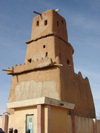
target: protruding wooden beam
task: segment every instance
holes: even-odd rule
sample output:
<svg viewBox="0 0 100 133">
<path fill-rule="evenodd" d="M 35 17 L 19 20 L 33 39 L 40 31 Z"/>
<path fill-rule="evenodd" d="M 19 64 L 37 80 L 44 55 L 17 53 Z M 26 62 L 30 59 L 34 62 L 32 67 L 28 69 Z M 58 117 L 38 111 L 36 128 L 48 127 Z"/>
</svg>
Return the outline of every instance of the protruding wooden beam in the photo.
<svg viewBox="0 0 100 133">
<path fill-rule="evenodd" d="M 8 71 L 12 72 L 12 70 L 4 69 L 1 70 L 4 71 Z"/>
<path fill-rule="evenodd" d="M 34 11 L 32 12 L 41 16 L 41 13 L 37 12 L 38 11 Z"/>
</svg>

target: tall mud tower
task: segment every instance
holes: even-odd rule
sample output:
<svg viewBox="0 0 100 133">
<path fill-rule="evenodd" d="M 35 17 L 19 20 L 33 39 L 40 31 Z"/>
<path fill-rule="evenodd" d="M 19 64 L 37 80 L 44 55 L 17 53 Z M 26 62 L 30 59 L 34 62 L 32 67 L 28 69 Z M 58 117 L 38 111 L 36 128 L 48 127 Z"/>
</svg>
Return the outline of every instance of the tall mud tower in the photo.
<svg viewBox="0 0 100 133">
<path fill-rule="evenodd" d="M 30 99 L 32 99 L 40 97 L 48 97 L 68 102 L 76 104 L 75 105 L 74 115 L 75 114 L 81 116 L 94 118 L 95 116 L 95 111 L 93 99 L 90 86 L 89 83 L 88 78 L 83 79 L 83 78 L 80 72 L 77 75 L 74 71 L 73 60 L 73 55 L 74 51 L 72 46 L 71 45 L 68 41 L 67 31 L 66 27 L 66 23 L 65 19 L 61 16 L 54 10 L 47 10 L 47 11 L 33 18 L 32 29 L 31 40 L 27 41 L 27 50 L 25 59 L 25 63 L 22 65 L 16 65 L 13 67 L 7 69 L 7 73 L 12 75 L 12 82 L 9 97 L 8 103 Z"/>
</svg>

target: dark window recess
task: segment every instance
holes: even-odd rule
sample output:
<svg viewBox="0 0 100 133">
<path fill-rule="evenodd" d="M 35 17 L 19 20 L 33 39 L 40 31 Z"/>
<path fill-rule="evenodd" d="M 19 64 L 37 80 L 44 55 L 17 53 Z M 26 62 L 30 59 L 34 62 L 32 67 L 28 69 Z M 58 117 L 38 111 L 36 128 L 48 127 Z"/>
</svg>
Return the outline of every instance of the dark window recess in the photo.
<svg viewBox="0 0 100 133">
<path fill-rule="evenodd" d="M 59 21 L 57 21 L 57 26 L 59 26 Z"/>
<path fill-rule="evenodd" d="M 48 52 L 46 52 L 46 58 L 48 56 Z"/>
<path fill-rule="evenodd" d="M 28 58 L 28 62 L 31 63 L 32 61 L 31 57 L 29 60 Z"/>
<path fill-rule="evenodd" d="M 67 59 L 67 63 L 69 66 L 70 62 L 69 59 Z"/>
<path fill-rule="evenodd" d="M 64 23 L 63 19 L 62 22 L 61 20 L 62 24 Z"/>
<path fill-rule="evenodd" d="M 43 45 L 43 49 L 44 48 L 47 46 Z"/>
<path fill-rule="evenodd" d="M 36 25 L 39 26 L 39 21 L 38 22 L 37 20 Z"/>
<path fill-rule="evenodd" d="M 47 25 L 47 20 L 45 20 L 44 23 L 44 25 Z"/>
</svg>

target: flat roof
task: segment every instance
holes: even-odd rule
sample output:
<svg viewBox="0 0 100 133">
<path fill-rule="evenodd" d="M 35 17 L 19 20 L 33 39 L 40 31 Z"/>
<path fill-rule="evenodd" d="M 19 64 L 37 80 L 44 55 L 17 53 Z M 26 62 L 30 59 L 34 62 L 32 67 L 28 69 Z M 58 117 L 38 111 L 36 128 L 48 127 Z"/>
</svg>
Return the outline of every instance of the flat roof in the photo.
<svg viewBox="0 0 100 133">
<path fill-rule="evenodd" d="M 7 108 L 12 109 L 26 107 L 35 106 L 39 104 L 43 104 L 56 106 L 66 108 L 70 110 L 73 110 L 75 106 L 75 104 L 70 103 L 55 99 L 47 97 L 42 97 L 38 98 L 32 99 L 20 101 L 12 102 L 7 103 Z"/>
</svg>

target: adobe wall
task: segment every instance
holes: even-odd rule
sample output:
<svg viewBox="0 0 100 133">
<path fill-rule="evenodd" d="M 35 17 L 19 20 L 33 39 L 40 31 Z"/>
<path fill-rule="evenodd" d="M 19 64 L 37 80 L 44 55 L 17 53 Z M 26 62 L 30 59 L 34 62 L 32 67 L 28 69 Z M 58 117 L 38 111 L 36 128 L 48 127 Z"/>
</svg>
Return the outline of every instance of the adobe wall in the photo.
<svg viewBox="0 0 100 133">
<path fill-rule="evenodd" d="M 69 121 L 69 125 L 71 125 L 72 130 L 70 130 L 71 132 L 69 133 L 100 133 L 100 120 L 98 120 L 90 118 L 75 116 L 70 116 L 69 114 L 68 119 L 69 117 L 68 123 Z"/>
<path fill-rule="evenodd" d="M 68 115 L 68 111 L 74 109 L 75 104 L 72 104 L 58 100 L 53 99 L 45 97 L 41 97 L 43 98 L 32 99 L 34 100 L 28 100 L 17 102 L 8 103 L 7 106 L 10 109 L 14 109 L 14 112 L 9 115 L 9 128 L 13 128 L 13 130 L 17 129 L 19 133 L 20 132 L 25 132 L 26 128 L 26 116 L 29 115 L 33 115 L 34 122 L 33 120 L 34 133 L 52 133 L 59 132 L 57 133 L 65 132 L 69 132 L 71 129 L 71 125 L 69 125 L 68 121 L 69 119 Z M 33 123 L 31 121 L 29 125 Z M 32 129 L 31 127 L 29 126 L 28 128 Z M 68 116 L 68 120 L 67 118 Z M 69 128 L 70 127 L 70 130 Z"/>
<path fill-rule="evenodd" d="M 89 118 L 74 116 L 74 119 L 72 119 L 72 116 L 68 115 L 68 111 L 66 109 L 58 108 L 51 106 L 45 106 L 44 109 L 44 118 L 43 122 L 42 133 L 55 133 L 55 132 L 59 133 L 63 132 L 68 133 L 100 133 L 100 120 L 97 120 L 97 125 L 94 127 L 93 119 Z M 34 133 L 37 133 L 37 126 L 39 126 L 37 120 L 38 120 L 37 113 L 37 108 L 33 108 L 33 107 L 31 108 L 25 108 L 15 110 L 15 113 L 9 116 L 9 128 L 13 127 L 13 129 L 18 129 L 18 132 L 25 132 L 26 128 L 26 114 L 34 114 Z"/>
<path fill-rule="evenodd" d="M 55 57 L 55 37 L 47 37 L 42 39 L 41 39 L 31 43 L 27 45 L 27 49 L 25 61 L 25 64 L 17 66 L 14 67 L 14 72 L 17 72 L 16 75 L 13 75 L 12 79 L 11 88 L 9 96 L 9 102 L 21 100 L 36 98 L 40 97 L 45 96 L 57 99 L 60 99 L 60 73 L 59 68 L 55 67 L 52 63 L 58 63 L 58 57 Z M 48 65 L 45 69 L 45 65 L 47 65 L 49 59 L 53 60 L 50 65 L 53 65 L 51 67 Z M 34 67 L 35 70 L 34 71 L 30 71 L 29 65 L 30 65 L 33 64 L 31 67 L 32 68 Z M 31 59 L 31 62 L 28 62 L 29 59 Z M 26 70 L 27 68 L 28 72 L 24 72 Z M 22 70 L 23 72 L 19 74 L 18 72 L 21 72 Z M 41 66 L 41 68 L 38 67 Z M 47 52 L 47 57 L 46 55 Z M 37 65 L 34 65 L 35 64 Z"/>
<path fill-rule="evenodd" d="M 76 131 L 74 132 L 79 133 L 93 133 L 93 120 L 92 119 L 79 117 L 76 116 L 75 119 L 75 127 Z"/>
<path fill-rule="evenodd" d="M 3 116 L 1 114 L 0 119 L 0 128 L 4 128 L 1 126 L 3 125 L 2 121 L 3 123 Z"/>
<path fill-rule="evenodd" d="M 89 85 L 88 79 L 87 78 L 83 79 L 80 72 L 77 74 L 71 72 L 70 66 L 67 67 L 69 67 L 69 71 L 65 69 L 61 69 L 60 74 L 61 80 L 61 84 L 62 88 L 61 95 L 62 100 L 67 101 L 71 103 L 74 103 L 75 105 L 75 109 L 74 111 L 75 115 L 83 116 L 84 117 L 88 117 L 95 118 L 95 109 L 92 95 L 90 86 Z M 65 77 L 63 76 L 66 75 Z"/>
<path fill-rule="evenodd" d="M 69 132 L 71 133 L 71 125 L 69 125 L 67 117 L 68 117 L 67 112 L 67 110 L 65 109 L 58 108 L 51 106 L 44 106 L 44 114 L 42 120 L 41 117 L 38 113 L 38 107 L 31 107 L 27 108 L 15 109 L 14 114 L 11 114 L 9 117 L 9 124 L 8 126 L 9 128 L 18 129 L 18 132 L 25 132 L 26 128 L 26 115 L 33 114 L 34 116 L 34 127 L 33 125 L 34 129 L 34 133 L 40 133 L 40 129 L 41 131 L 41 133 L 55 133 L 55 132 L 59 133 L 64 132 L 69 133 Z M 38 124 L 38 119 L 41 119 L 42 121 L 41 120 Z M 41 126 L 42 124 L 42 128 Z"/>
<path fill-rule="evenodd" d="M 66 108 L 56 102 L 56 106 L 55 107 L 51 101 L 51 105 L 47 104 L 40 104 L 33 106 L 27 107 L 23 107 L 14 109 L 14 110 L 13 114 L 10 114 L 9 117 L 9 124 L 8 126 L 9 128 L 18 129 L 18 132 L 25 132 L 26 128 L 26 115 L 33 114 L 34 118 L 33 125 L 34 123 L 34 133 L 63 133 L 61 132 L 68 133 L 99 133 L 100 131 L 100 120 L 92 119 L 93 118 L 80 117 L 73 115 L 69 115 L 70 110 Z"/>
<path fill-rule="evenodd" d="M 97 133 L 100 133 L 100 120 L 97 120 Z"/>
<path fill-rule="evenodd" d="M 10 93 L 9 97 L 9 101 L 7 102 L 12 102 L 22 100 L 36 98 L 45 96 L 57 99 L 60 99 L 60 95 L 59 95 L 58 91 L 60 91 L 59 82 L 60 84 L 59 77 L 59 69 L 57 68 L 51 68 L 53 69 L 49 69 L 34 71 L 27 73 L 13 76 L 12 81 Z"/>
<path fill-rule="evenodd" d="M 2 128 L 2 130 L 6 133 L 7 133 L 8 129 L 8 122 L 9 120 L 8 115 L 3 115 L 1 116 L 0 117 L 0 128 Z"/>
<path fill-rule="evenodd" d="M 82 74 L 80 72 L 77 74 L 74 72 L 73 57 L 72 58 L 73 54 L 74 51 L 72 47 L 68 42 L 67 44 L 61 40 L 57 38 L 55 38 L 55 49 L 56 57 L 59 56 L 59 63 L 62 64 L 62 67 L 60 67 L 60 76 L 61 94 L 61 100 L 76 104 L 75 105 L 75 112 L 74 110 L 75 115 L 77 115 L 85 117 L 90 117 L 94 118 L 95 116 L 95 109 L 92 94 L 88 79 L 87 78 L 83 79 Z"/>
<path fill-rule="evenodd" d="M 48 37 L 43 38 L 36 41 L 34 41 L 27 45 L 27 48 L 25 60 L 26 64 L 29 58 L 30 59 L 31 58 L 34 62 L 43 58 L 49 57 L 50 58 L 53 60 L 55 59 L 55 51 L 54 44 L 55 46 L 54 42 L 55 43 L 54 39 L 56 39 L 52 36 L 48 36 Z M 47 52 L 47 56 L 46 54 Z"/>
<path fill-rule="evenodd" d="M 13 130 L 16 129 L 18 129 L 18 132 L 22 132 L 22 133 L 26 132 L 26 114 L 34 114 L 34 133 L 37 133 L 37 109 L 34 107 L 31 108 L 17 109 L 14 111 L 14 114 L 11 114 L 9 117 L 9 122 L 8 129 L 11 128 L 13 128 Z"/>
<path fill-rule="evenodd" d="M 51 106 L 49 110 L 49 132 L 52 133 L 71 133 L 71 124 L 67 121 L 69 120 L 67 112 L 67 110 L 62 108 L 58 108 Z"/>
<path fill-rule="evenodd" d="M 63 132 L 68 133 L 99 133 L 100 131 L 100 120 L 98 120 L 90 118 L 76 116 L 72 115 L 72 116 L 68 114 L 69 111 L 63 108 L 56 107 L 50 106 L 48 108 L 48 114 L 49 120 L 48 118 L 49 122 L 48 120 L 49 126 L 49 132 L 51 133 L 55 133 L 55 132 L 59 133 Z"/>
<path fill-rule="evenodd" d="M 66 41 L 68 41 L 68 39 L 66 27 L 66 23 L 65 19 L 54 10 L 52 9 L 48 10 L 47 11 L 42 13 L 42 15 L 35 16 L 33 19 L 32 27 L 31 40 L 35 40 L 36 39 L 47 35 L 50 34 L 54 33 L 55 34 L 60 37 Z M 45 23 L 46 20 L 46 25 Z"/>
<path fill-rule="evenodd" d="M 56 37 L 55 38 L 55 58 L 58 57 L 59 57 L 59 63 L 63 65 L 62 68 L 64 69 L 65 67 L 67 71 L 70 71 L 70 68 L 73 73 L 74 71 L 73 56 L 74 50 L 72 46 L 70 45 L 72 44 L 67 43 Z M 65 78 L 67 75 L 64 75 Z M 68 66 L 68 62 L 69 60 L 69 64 Z"/>
<path fill-rule="evenodd" d="M 45 96 L 48 97 L 61 100 L 75 104 L 75 107 L 74 114 L 79 116 L 95 118 L 95 109 L 92 95 L 91 90 L 88 79 L 87 78 L 83 79 L 81 73 L 75 74 L 74 70 L 73 57 L 74 50 L 70 43 L 68 43 L 67 31 L 66 27 L 66 23 L 65 19 L 61 16 L 54 10 L 49 10 L 37 16 L 33 19 L 32 28 L 31 40 L 27 41 L 27 49 L 26 53 L 25 62 L 22 66 L 20 63 L 19 66 L 15 65 L 15 67 L 8 68 L 8 74 L 12 74 L 13 75 L 12 79 L 11 90 L 10 88 L 9 100 L 8 102 L 20 101 L 22 100 L 36 98 Z"/>
</svg>

